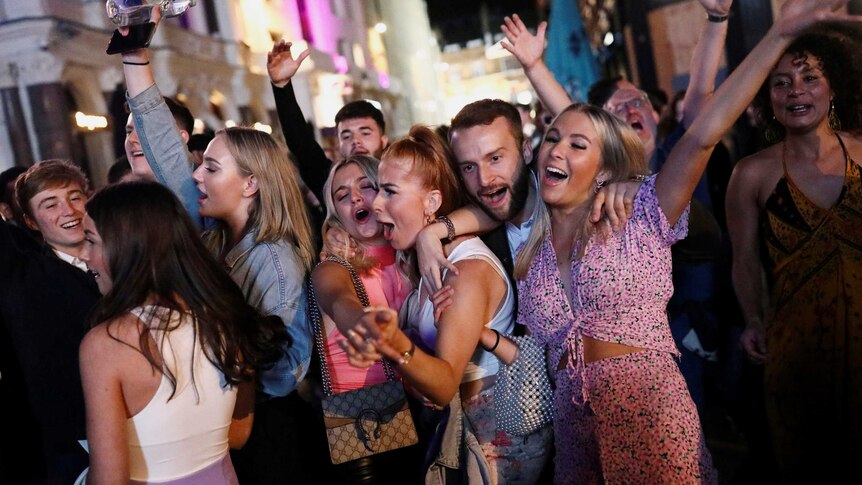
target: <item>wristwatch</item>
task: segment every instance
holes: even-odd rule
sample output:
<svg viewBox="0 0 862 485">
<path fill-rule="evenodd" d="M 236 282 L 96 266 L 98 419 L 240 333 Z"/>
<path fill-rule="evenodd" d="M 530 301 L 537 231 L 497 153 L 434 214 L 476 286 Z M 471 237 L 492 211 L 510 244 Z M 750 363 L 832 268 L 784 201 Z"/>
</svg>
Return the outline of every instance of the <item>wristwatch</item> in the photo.
<svg viewBox="0 0 862 485">
<path fill-rule="evenodd" d="M 408 350 L 400 354 L 400 357 L 398 361 L 398 364 L 403 366 L 409 363 L 412 359 L 416 348 L 415 343 L 411 342 L 411 346 Z"/>
</svg>

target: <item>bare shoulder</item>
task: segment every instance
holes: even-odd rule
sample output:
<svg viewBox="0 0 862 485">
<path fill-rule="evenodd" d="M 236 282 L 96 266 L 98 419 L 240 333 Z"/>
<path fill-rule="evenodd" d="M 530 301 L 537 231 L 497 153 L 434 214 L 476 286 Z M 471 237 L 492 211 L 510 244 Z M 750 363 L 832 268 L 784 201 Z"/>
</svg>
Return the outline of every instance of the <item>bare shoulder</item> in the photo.
<svg viewBox="0 0 862 485">
<path fill-rule="evenodd" d="M 126 351 L 139 351 L 140 347 L 139 343 L 140 339 L 141 323 L 138 318 L 130 314 L 126 314 L 116 318 L 99 324 L 89 330 L 82 340 L 80 347 L 81 356 L 102 356 L 111 355 L 115 356 Z"/>
<path fill-rule="evenodd" d="M 483 294 L 490 301 L 494 301 L 505 296 L 506 284 L 502 276 L 494 267 L 492 262 L 481 257 L 462 259 L 453 264 L 459 269 L 459 274 L 448 273 L 444 279 L 444 284 L 451 286 L 457 294 L 471 294 L 474 299 Z"/>
<path fill-rule="evenodd" d="M 856 132 L 852 133 L 846 132 L 841 132 L 841 138 L 847 149 L 849 157 L 858 165 L 862 166 L 862 132 Z"/>
<path fill-rule="evenodd" d="M 762 206 L 784 173 L 781 157 L 781 149 L 779 145 L 774 145 L 740 160 L 735 166 L 728 190 L 729 195 L 751 197 L 758 201 L 758 205 Z"/>
</svg>

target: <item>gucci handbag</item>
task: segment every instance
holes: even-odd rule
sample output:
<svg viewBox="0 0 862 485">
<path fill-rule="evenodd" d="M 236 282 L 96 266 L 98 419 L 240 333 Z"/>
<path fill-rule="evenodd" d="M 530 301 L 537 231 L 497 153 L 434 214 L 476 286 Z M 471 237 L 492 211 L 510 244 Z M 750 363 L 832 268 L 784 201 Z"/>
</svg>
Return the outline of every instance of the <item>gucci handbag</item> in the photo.
<svg viewBox="0 0 862 485">
<path fill-rule="evenodd" d="M 325 396 L 322 401 L 324 420 L 332 464 L 339 464 L 383 452 L 417 444 L 418 438 L 403 386 L 397 378 L 390 364 L 384 360 L 382 364 L 387 378 L 387 382 L 333 395 L 330 373 L 325 357 L 324 335 L 321 317 L 312 286 L 309 281 L 309 309 L 315 337 L 315 342 L 320 360 L 321 375 Z M 369 301 L 363 285 L 350 264 L 341 258 L 330 256 L 326 260 L 343 265 L 349 270 L 359 299 L 363 306 L 368 307 Z"/>
</svg>

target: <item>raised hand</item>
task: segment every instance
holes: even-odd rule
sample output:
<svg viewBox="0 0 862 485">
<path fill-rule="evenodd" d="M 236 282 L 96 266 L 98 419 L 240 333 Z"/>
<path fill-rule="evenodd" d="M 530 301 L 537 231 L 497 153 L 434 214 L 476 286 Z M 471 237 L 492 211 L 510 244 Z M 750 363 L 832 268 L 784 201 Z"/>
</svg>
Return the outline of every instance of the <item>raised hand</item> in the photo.
<svg viewBox="0 0 862 485">
<path fill-rule="evenodd" d="M 267 69 L 271 82 L 278 87 L 282 87 L 287 84 L 297 71 L 304 59 L 310 55 L 310 47 L 294 58 L 291 52 L 292 43 L 282 39 L 274 44 L 272 49 L 267 55 Z"/>
<path fill-rule="evenodd" d="M 535 36 L 530 32 L 517 14 L 510 17 L 506 16 L 504 19 L 504 25 L 500 26 L 508 41 L 501 42 L 502 47 L 515 56 L 525 70 L 532 68 L 537 62 L 541 60 L 545 47 L 545 35 L 547 27 L 547 22 L 543 22 L 539 24 Z"/>
<path fill-rule="evenodd" d="M 734 0 L 699 0 L 704 9 L 709 13 L 715 15 L 721 16 L 725 16 L 729 14 L 733 1 Z"/>
<path fill-rule="evenodd" d="M 825 21 L 846 22 L 862 22 L 862 16 L 839 13 L 839 9 L 847 4 L 849 0 L 788 0 L 782 6 L 775 20 L 775 26 L 780 34 L 786 36 L 795 36 L 814 24 Z"/>
</svg>

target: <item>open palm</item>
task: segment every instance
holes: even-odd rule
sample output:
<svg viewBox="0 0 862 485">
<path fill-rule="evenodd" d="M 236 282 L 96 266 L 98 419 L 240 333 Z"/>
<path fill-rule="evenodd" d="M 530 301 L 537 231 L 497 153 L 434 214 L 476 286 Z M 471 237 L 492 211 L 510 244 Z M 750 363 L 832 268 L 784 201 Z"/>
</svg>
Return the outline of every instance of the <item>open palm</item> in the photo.
<svg viewBox="0 0 862 485">
<path fill-rule="evenodd" d="M 281 86 L 287 83 L 295 74 L 303 61 L 310 53 L 310 49 L 307 49 L 294 58 L 291 52 L 292 43 L 281 40 L 275 44 L 267 56 L 267 68 L 271 83 Z"/>
</svg>

